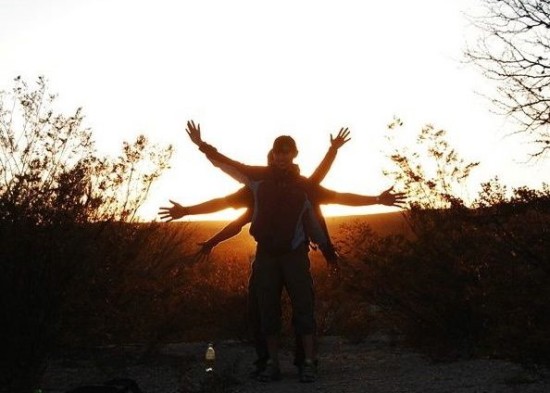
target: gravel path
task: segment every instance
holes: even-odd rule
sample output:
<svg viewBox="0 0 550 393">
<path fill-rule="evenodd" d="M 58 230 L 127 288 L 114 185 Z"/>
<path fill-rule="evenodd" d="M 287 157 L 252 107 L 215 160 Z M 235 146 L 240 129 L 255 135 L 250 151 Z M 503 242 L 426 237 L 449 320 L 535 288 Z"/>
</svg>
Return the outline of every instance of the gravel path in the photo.
<svg viewBox="0 0 550 393">
<path fill-rule="evenodd" d="M 206 343 L 184 343 L 164 345 L 151 354 L 145 355 L 142 346 L 127 346 L 123 348 L 101 348 L 91 351 L 67 353 L 51 360 L 43 378 L 42 389 L 44 393 L 61 393 L 80 385 L 97 384 L 112 378 L 133 378 L 145 393 L 227 392 L 242 393 L 296 393 L 300 392 L 385 393 L 411 392 L 434 393 L 518 393 L 550 393 L 550 376 L 549 372 L 526 370 L 520 365 L 504 361 L 483 359 L 436 363 L 421 355 L 392 345 L 382 337 L 372 337 L 360 343 L 352 343 L 340 337 L 321 337 L 319 347 L 319 377 L 314 384 L 300 384 L 290 351 L 284 351 L 281 357 L 282 381 L 263 383 L 248 378 L 254 356 L 253 349 L 246 343 L 231 341 L 216 343 L 217 365 L 217 376 L 210 380 L 205 376 L 202 360 L 206 347 Z"/>
</svg>

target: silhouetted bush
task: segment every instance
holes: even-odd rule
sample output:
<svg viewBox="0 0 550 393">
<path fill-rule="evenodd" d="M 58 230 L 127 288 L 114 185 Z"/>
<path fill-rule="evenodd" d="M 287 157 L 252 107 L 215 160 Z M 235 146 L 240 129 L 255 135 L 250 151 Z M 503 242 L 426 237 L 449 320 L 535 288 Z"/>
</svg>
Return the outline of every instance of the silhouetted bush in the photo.
<svg viewBox="0 0 550 393">
<path fill-rule="evenodd" d="M 412 237 L 396 236 L 377 238 L 368 227 L 357 225 L 346 229 L 339 246 L 352 257 L 363 261 L 347 278 L 348 287 L 360 292 L 369 303 L 380 307 L 377 322 L 415 347 L 423 348 L 438 356 L 451 356 L 480 354 L 511 358 L 523 361 L 550 362 L 550 340 L 546 337 L 550 327 L 550 304 L 544 300 L 550 295 L 547 284 L 550 271 L 550 188 L 545 184 L 539 191 L 521 187 L 510 192 L 495 179 L 483 184 L 477 199 L 468 204 L 456 192 L 475 166 L 460 159 L 444 139 L 445 133 L 428 125 L 421 132 L 415 148 L 426 147 L 426 154 L 404 149 L 390 156 L 396 165 L 394 170 L 388 172 L 402 189 L 409 191 L 410 209 L 402 213 L 410 226 Z M 428 175 L 425 167 L 432 167 L 433 175 Z"/>
<path fill-rule="evenodd" d="M 121 155 L 114 159 L 96 156 L 89 131 L 81 128 L 82 116 L 80 109 L 70 116 L 54 115 L 43 78 L 34 91 L 18 78 L 13 92 L 0 95 L 0 303 L 6 319 L 2 326 L 1 385 L 6 392 L 26 391 L 36 385 L 48 355 L 57 348 L 136 342 L 147 343 L 152 351 L 156 344 L 169 341 L 216 340 L 223 338 L 247 339 L 246 296 L 252 249 L 236 248 L 231 252 L 215 251 L 209 261 L 196 261 L 197 242 L 208 237 L 195 233 L 189 224 L 138 223 L 135 216 L 152 183 L 167 166 L 171 150 L 153 146 L 143 137 L 123 146 Z M 410 208 L 402 213 L 408 230 L 383 237 L 364 224 L 352 221 L 333 233 L 342 259 L 340 278 L 331 278 L 319 252 L 310 253 L 315 280 L 317 321 L 320 334 L 343 335 L 358 339 L 378 329 L 404 339 L 406 343 L 438 355 L 488 355 L 546 363 L 550 361 L 549 275 L 550 271 L 550 189 L 546 184 L 540 191 L 522 187 L 509 191 L 495 179 L 483 184 L 476 200 L 468 202 L 458 194 L 476 163 L 466 163 L 445 140 L 445 132 L 426 125 L 413 145 L 422 151 L 398 149 L 390 155 L 395 167 L 386 173 L 410 196 Z M 287 335 L 292 335 L 289 306 L 284 314 Z M 397 132 L 398 118 L 391 126 L 391 132 Z"/>
<path fill-rule="evenodd" d="M 69 304 L 85 300 L 84 291 L 90 291 L 99 286 L 98 278 L 109 281 L 100 269 L 115 270 L 132 259 L 129 255 L 139 252 L 137 241 L 150 242 L 155 232 L 153 226 L 145 229 L 129 225 L 120 227 L 117 223 L 133 223 L 153 181 L 167 168 L 172 149 L 153 146 L 142 135 L 132 144 L 124 143 L 121 155 L 114 159 L 98 156 L 94 149 L 91 132 L 82 126 L 83 116 L 80 108 L 68 116 L 55 113 L 53 102 L 56 96 L 49 94 L 45 78 L 39 77 L 35 89 L 31 88 L 20 78 L 15 79 L 12 91 L 0 93 L 0 299 L 5 318 L 2 324 L 0 365 L 2 370 L 0 385 L 9 391 L 28 390 L 36 383 L 47 355 L 59 343 L 59 335 L 66 319 L 70 319 Z"/>
</svg>

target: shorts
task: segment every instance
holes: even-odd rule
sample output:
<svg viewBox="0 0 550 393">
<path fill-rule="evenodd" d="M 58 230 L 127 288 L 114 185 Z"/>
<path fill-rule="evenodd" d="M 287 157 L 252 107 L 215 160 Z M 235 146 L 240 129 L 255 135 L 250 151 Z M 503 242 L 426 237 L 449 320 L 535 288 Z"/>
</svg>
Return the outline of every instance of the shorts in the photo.
<svg viewBox="0 0 550 393">
<path fill-rule="evenodd" d="M 281 299 L 283 286 L 287 290 L 292 306 L 293 324 L 296 334 L 301 335 L 314 334 L 315 330 L 314 305 L 314 292 L 307 246 L 303 245 L 296 249 L 281 255 L 272 255 L 258 247 L 255 260 L 253 264 L 252 273 L 259 311 L 262 334 L 269 335 L 279 334 L 281 330 Z"/>
</svg>

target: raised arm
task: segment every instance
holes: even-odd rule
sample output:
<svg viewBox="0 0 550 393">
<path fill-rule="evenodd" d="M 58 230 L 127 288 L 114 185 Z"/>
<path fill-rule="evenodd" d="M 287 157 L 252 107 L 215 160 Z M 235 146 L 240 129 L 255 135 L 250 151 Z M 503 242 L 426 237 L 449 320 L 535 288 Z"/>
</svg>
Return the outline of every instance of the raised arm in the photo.
<svg viewBox="0 0 550 393">
<path fill-rule="evenodd" d="M 331 133 L 330 140 L 331 144 L 326 154 L 321 162 L 310 177 L 309 179 L 314 183 L 318 184 L 324 179 L 331 167 L 336 157 L 337 151 L 341 147 L 351 139 L 349 136 L 350 132 L 348 128 L 341 128 L 336 137 L 334 139 Z"/>
<path fill-rule="evenodd" d="M 191 120 L 187 122 L 186 132 L 193 143 L 198 146 L 200 151 L 203 152 L 212 164 L 216 166 L 236 180 L 246 185 L 250 184 L 251 180 L 261 178 L 265 175 L 266 168 L 262 167 L 246 165 L 230 158 L 218 152 L 216 148 L 208 144 L 202 140 L 200 125 Z"/>
</svg>

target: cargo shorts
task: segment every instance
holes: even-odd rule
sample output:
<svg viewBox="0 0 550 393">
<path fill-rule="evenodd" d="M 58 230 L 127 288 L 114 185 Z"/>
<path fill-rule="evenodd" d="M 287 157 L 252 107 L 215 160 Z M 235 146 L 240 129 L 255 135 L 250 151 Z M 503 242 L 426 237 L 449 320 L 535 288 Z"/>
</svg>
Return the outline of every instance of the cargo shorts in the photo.
<svg viewBox="0 0 550 393">
<path fill-rule="evenodd" d="M 313 282 L 310 270 L 310 263 L 307 244 L 287 253 L 274 255 L 267 252 L 258 246 L 255 260 L 252 266 L 252 278 L 254 282 L 255 293 L 259 310 L 261 330 L 264 335 L 275 335 L 280 333 L 282 325 L 281 318 L 282 313 L 281 304 L 282 291 L 285 287 L 291 302 L 293 324 L 296 334 L 301 335 L 314 334 L 315 330 L 314 305 L 314 295 Z"/>
</svg>

